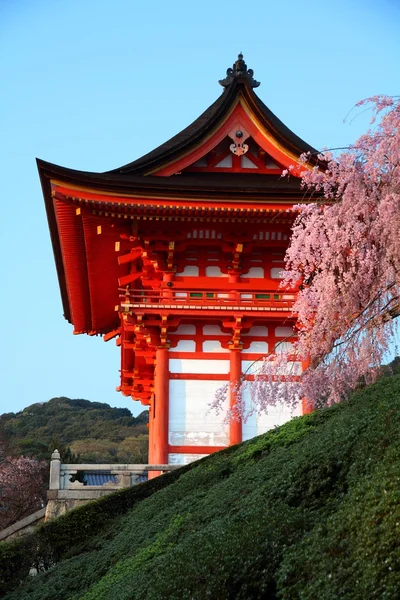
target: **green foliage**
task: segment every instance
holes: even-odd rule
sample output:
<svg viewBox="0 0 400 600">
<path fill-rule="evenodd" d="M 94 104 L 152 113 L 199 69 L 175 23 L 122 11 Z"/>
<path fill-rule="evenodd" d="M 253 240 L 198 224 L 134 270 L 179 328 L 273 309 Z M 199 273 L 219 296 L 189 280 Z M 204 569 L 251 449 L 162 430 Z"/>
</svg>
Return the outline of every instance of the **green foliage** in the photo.
<svg viewBox="0 0 400 600">
<path fill-rule="evenodd" d="M 95 551 L 101 546 L 102 539 L 107 540 L 117 518 L 126 513 L 139 502 L 147 498 L 167 486 L 178 478 L 182 471 L 169 473 L 143 484 L 105 496 L 95 501 L 91 502 L 47 523 L 39 525 L 32 534 L 15 541 L 0 543 L 0 598 L 7 591 L 28 577 L 29 572 L 32 568 L 48 577 L 46 571 L 63 559 L 69 564 L 71 558 L 86 552 Z M 188 464 L 183 470 L 189 470 L 194 467 Z"/>
<path fill-rule="evenodd" d="M 400 380 L 400 375 L 381 379 L 378 383 L 355 394 L 350 401 L 297 419 L 267 434 L 221 452 L 179 470 L 87 505 L 42 526 L 31 536 L 18 542 L 0 544 L 0 583 L 7 600 L 179 600 L 250 600 L 259 598 L 272 600 L 397 599 L 400 586 Z M 42 572 L 37 577 L 26 577 L 32 563 Z"/>
<path fill-rule="evenodd" d="M 15 414 L 9 413 L 0 416 L 0 438 L 7 450 L 7 454 L 13 456 L 22 455 L 34 457 L 40 460 L 49 459 L 52 451 L 56 448 L 60 451 L 65 462 L 83 461 L 88 462 L 147 462 L 147 410 L 135 419 L 127 408 L 112 408 L 107 404 L 85 400 L 61 397 L 52 399 L 46 403 L 34 404 Z"/>
<path fill-rule="evenodd" d="M 131 462 L 140 463 L 147 463 L 148 449 L 148 436 L 141 434 L 135 437 L 130 436 L 119 442 L 114 442 L 107 439 L 96 439 L 90 438 L 82 440 L 77 440 L 71 443 L 70 451 L 79 456 L 81 461 L 84 455 L 84 462 L 91 462 L 96 463 L 107 462 L 116 463 L 114 462 L 127 463 Z M 72 460 L 68 462 L 79 462 Z"/>
</svg>

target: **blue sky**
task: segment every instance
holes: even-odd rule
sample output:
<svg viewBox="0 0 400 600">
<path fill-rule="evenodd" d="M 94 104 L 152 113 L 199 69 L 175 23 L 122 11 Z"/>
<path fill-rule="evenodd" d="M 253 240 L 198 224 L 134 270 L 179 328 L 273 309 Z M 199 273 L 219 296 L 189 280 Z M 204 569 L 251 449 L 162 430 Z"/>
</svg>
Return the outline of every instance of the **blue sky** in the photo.
<svg viewBox="0 0 400 600">
<path fill-rule="evenodd" d="M 0 257 L 1 281 L 0 308 L 2 350 L 0 363 L 1 383 L 0 412 L 15 412 L 31 404 L 59 396 L 84 398 L 130 408 L 136 414 L 142 407 L 114 391 L 119 382 L 119 351 L 112 341 L 106 344 L 99 338 L 72 335 L 72 327 L 64 320 L 35 157 L 79 170 L 106 171 L 129 162 L 151 150 L 190 123 L 218 97 L 222 90 L 217 83 L 240 51 L 262 85 L 256 92 L 275 114 L 298 135 L 317 148 L 344 146 L 354 141 L 368 127 L 368 113 L 343 121 L 358 100 L 380 93 L 399 95 L 400 7 L 398 0 L 337 0 L 328 4 L 316 0 L 275 2 L 269 0 L 204 2 L 149 0 L 0 0 L 0 154 L 1 186 Z"/>
</svg>

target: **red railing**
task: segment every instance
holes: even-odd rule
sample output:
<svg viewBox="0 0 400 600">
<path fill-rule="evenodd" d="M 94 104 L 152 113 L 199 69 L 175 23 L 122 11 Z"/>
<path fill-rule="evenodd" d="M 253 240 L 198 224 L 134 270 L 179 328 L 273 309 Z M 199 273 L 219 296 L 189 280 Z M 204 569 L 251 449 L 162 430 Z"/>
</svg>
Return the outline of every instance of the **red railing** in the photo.
<svg viewBox="0 0 400 600">
<path fill-rule="evenodd" d="M 208 308 L 226 306 L 235 306 L 243 308 L 258 307 L 273 308 L 281 310 L 291 310 L 295 299 L 295 294 L 291 293 L 283 293 L 275 291 L 247 291 L 235 290 L 231 291 L 211 290 L 185 290 L 164 288 L 159 290 L 131 290 L 120 295 L 121 301 L 121 308 L 137 307 L 139 305 L 147 305 L 148 308 L 155 308 L 167 305 L 179 307 L 202 308 Z"/>
</svg>

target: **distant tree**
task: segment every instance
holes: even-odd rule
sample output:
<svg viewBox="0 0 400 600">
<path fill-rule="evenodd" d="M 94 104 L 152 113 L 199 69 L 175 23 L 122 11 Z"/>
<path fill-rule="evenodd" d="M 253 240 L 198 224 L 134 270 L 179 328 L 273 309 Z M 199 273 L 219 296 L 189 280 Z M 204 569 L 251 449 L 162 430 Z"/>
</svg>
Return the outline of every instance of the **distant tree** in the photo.
<svg viewBox="0 0 400 600">
<path fill-rule="evenodd" d="M 118 454 L 119 460 L 122 460 L 123 462 L 144 464 L 148 462 L 148 435 L 142 435 L 135 437 L 128 437 L 121 442 L 118 450 Z"/>
<path fill-rule="evenodd" d="M 50 442 L 47 448 L 48 456 L 51 456 L 52 452 L 56 449 L 60 452 L 60 458 L 62 463 L 72 464 L 79 463 L 81 458 L 79 453 L 72 452 L 70 447 L 62 443 L 58 437 L 53 437 Z"/>
<path fill-rule="evenodd" d="M 0 529 L 3 529 L 34 512 L 44 506 L 46 502 L 46 493 L 49 470 L 46 462 L 20 456 L 22 457 L 5 457 L 3 461 L 0 465 Z"/>
<path fill-rule="evenodd" d="M 41 460 L 49 460 L 52 452 L 55 448 L 59 449 L 63 463 L 73 463 L 88 460 L 88 452 L 83 441 L 79 447 L 82 457 L 77 456 L 78 450 L 73 449 L 73 443 L 85 440 L 97 440 L 101 442 L 95 456 L 91 451 L 92 459 L 97 462 L 119 461 L 117 457 L 119 444 L 126 438 L 143 436 L 148 434 L 147 421 L 149 412 L 145 411 L 136 419 L 127 408 L 112 408 L 107 404 L 80 399 L 72 399 L 61 397 L 52 399 L 47 402 L 32 405 L 15 414 L 11 413 L 0 416 L 0 441 L 6 449 L 7 456 L 27 456 Z"/>
<path fill-rule="evenodd" d="M 79 455 L 81 462 L 88 462 L 92 463 L 107 462 L 116 463 L 120 462 L 127 463 L 147 463 L 148 453 L 148 435 L 140 435 L 128 437 L 121 441 L 116 442 L 108 439 L 97 439 L 89 438 L 82 440 L 77 440 L 71 444 L 71 451 Z"/>
<path fill-rule="evenodd" d="M 29 437 L 19 439 L 18 444 L 18 450 L 21 455 L 26 457 L 35 458 L 38 460 L 49 460 L 51 453 L 47 443 L 35 438 Z"/>
</svg>

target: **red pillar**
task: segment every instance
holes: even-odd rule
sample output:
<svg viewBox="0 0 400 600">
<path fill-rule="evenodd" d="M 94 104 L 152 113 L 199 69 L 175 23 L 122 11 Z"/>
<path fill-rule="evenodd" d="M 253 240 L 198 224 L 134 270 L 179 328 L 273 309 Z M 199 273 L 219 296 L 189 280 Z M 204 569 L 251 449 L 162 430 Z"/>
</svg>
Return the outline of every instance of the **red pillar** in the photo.
<svg viewBox="0 0 400 600">
<path fill-rule="evenodd" d="M 154 457 L 154 445 L 155 447 L 154 440 L 154 394 L 153 394 L 150 405 L 149 410 L 149 439 L 148 464 L 154 464 L 153 455 Z"/>
<path fill-rule="evenodd" d="M 236 404 L 236 393 L 234 388 L 240 383 L 241 375 L 241 355 L 240 350 L 230 350 L 230 390 L 229 394 L 230 398 L 230 409 L 234 408 Z M 239 420 L 235 419 L 231 419 L 230 424 L 230 445 L 238 444 L 242 442 L 242 420 L 240 417 Z"/>
<path fill-rule="evenodd" d="M 153 464 L 168 464 L 168 440 L 169 418 L 169 352 L 167 348 L 157 348 L 156 353 L 155 372 L 154 391 L 153 414 L 153 422 L 152 441 L 153 447 L 152 458 Z"/>
</svg>

